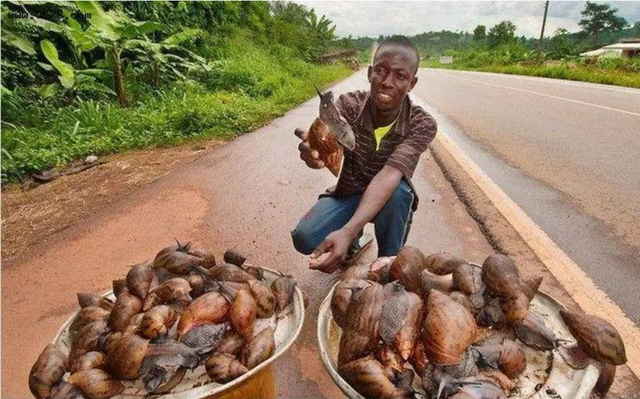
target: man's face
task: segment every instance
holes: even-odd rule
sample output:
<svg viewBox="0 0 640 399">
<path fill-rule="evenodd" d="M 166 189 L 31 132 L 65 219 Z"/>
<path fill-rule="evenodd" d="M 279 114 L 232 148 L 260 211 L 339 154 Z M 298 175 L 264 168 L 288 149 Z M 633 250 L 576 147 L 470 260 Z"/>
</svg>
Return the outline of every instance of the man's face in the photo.
<svg viewBox="0 0 640 399">
<path fill-rule="evenodd" d="M 415 54 L 406 48 L 389 45 L 379 49 L 374 59 L 373 64 L 368 70 L 368 76 L 371 87 L 371 95 L 375 105 L 380 111 L 391 111 L 399 108 L 406 94 L 411 91 L 417 82 L 417 77 L 415 76 L 416 62 Z"/>
</svg>

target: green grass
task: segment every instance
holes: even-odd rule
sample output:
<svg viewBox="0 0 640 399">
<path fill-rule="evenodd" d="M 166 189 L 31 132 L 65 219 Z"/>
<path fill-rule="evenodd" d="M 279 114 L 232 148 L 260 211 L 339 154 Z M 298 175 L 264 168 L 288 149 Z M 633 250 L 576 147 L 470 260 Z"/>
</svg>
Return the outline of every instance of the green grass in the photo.
<svg viewBox="0 0 640 399">
<path fill-rule="evenodd" d="M 315 95 L 314 83 L 321 86 L 348 76 L 352 72 L 342 65 L 318 66 L 284 54 L 275 54 L 253 44 L 245 39 L 239 38 L 229 43 L 229 55 L 213 70 L 188 81 L 174 83 L 155 92 L 135 82 L 127 82 L 132 103 L 123 109 L 114 101 L 87 101 L 60 109 L 42 101 L 36 106 L 32 100 L 22 102 L 3 98 L 3 113 L 10 116 L 9 121 L 3 116 L 2 145 L 2 183 L 16 182 L 36 172 L 59 166 L 89 154 L 102 155 L 129 149 L 172 145 L 214 138 L 231 139 L 236 136 L 256 129 Z"/>
<path fill-rule="evenodd" d="M 441 68 L 445 69 L 466 70 L 543 77 L 587 82 L 637 88 L 640 88 L 640 71 L 636 71 L 622 70 L 614 68 L 605 68 L 572 63 L 561 63 L 558 65 L 520 65 L 516 64 L 506 65 L 500 65 L 492 64 L 476 66 L 470 66 L 466 64 L 440 64 L 436 61 L 422 61 L 421 67 Z"/>
</svg>

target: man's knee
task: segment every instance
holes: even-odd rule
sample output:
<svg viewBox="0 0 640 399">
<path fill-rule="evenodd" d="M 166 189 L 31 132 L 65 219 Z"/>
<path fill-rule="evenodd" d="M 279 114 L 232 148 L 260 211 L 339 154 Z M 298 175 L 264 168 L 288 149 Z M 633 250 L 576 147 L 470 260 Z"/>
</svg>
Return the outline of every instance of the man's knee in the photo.
<svg viewBox="0 0 640 399">
<path fill-rule="evenodd" d="M 301 253 L 306 255 L 310 255 L 315 249 L 313 246 L 313 237 L 309 230 L 301 226 L 299 226 L 292 230 L 291 234 L 294 247 L 297 251 Z"/>
</svg>

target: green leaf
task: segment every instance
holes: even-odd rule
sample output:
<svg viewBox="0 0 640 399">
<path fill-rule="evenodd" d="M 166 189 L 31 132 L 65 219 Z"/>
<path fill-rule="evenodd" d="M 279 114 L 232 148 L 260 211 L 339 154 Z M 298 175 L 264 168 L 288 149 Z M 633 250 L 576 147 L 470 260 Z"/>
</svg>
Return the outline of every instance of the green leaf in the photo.
<svg viewBox="0 0 640 399">
<path fill-rule="evenodd" d="M 43 19 L 35 17 L 31 17 L 33 18 L 24 19 L 23 22 L 29 25 L 38 27 L 44 29 L 45 31 L 49 31 L 53 32 L 60 33 L 64 32 L 64 28 L 63 26 L 48 20 Z"/>
<path fill-rule="evenodd" d="M 13 95 L 13 92 L 2 85 L 0 85 L 0 89 L 1 93 L 3 96 L 6 95 L 10 96 Z"/>
<path fill-rule="evenodd" d="M 41 62 L 36 63 L 43 69 L 47 71 L 52 71 L 55 69 L 49 64 L 43 63 Z"/>
<path fill-rule="evenodd" d="M 60 90 L 61 86 L 59 83 L 53 83 L 51 84 L 42 86 L 38 89 L 38 93 L 44 98 L 49 98 L 53 96 Z"/>
<path fill-rule="evenodd" d="M 89 76 L 93 77 L 97 77 L 103 79 L 112 79 L 113 77 L 113 72 L 107 69 L 93 68 L 89 68 L 91 69 L 86 69 L 78 70 L 77 72 L 80 76 L 80 74 Z"/>
<path fill-rule="evenodd" d="M 75 77 L 72 77 L 60 75 L 58 78 L 63 86 L 68 89 L 71 89 L 74 85 L 75 81 Z"/>
<path fill-rule="evenodd" d="M 111 95 L 116 96 L 116 93 L 110 88 L 100 83 L 93 80 L 87 80 L 82 82 L 81 87 L 86 89 L 90 89 L 96 92 L 106 93 Z"/>
<path fill-rule="evenodd" d="M 108 40 L 115 41 L 120 39 L 120 36 L 116 31 L 118 24 L 113 18 L 104 11 L 98 2 L 94 1 L 76 1 L 76 5 L 81 12 L 91 14 L 89 21 L 91 25 L 97 28 L 100 35 Z"/>
<path fill-rule="evenodd" d="M 3 147 L 2 146 L 1 150 L 3 157 L 9 160 L 13 160 L 13 158 L 9 152 Z"/>
<path fill-rule="evenodd" d="M 168 37 L 162 41 L 163 44 L 170 45 L 178 45 L 182 43 L 187 40 L 194 38 L 203 36 L 206 33 L 201 29 L 187 29 L 177 33 Z"/>
<path fill-rule="evenodd" d="M 27 39 L 19 35 L 9 31 L 2 29 L 1 40 L 10 45 L 16 47 L 22 51 L 30 55 L 35 55 L 36 51 L 32 43 Z"/>
<path fill-rule="evenodd" d="M 22 5 L 36 5 L 51 4 L 55 4 L 56 6 L 60 6 L 73 9 L 76 9 L 76 6 L 72 3 L 74 2 L 66 1 L 44 1 L 31 0 L 27 1 L 8 1 L 11 3 L 15 5 L 21 6 Z"/>
<path fill-rule="evenodd" d="M 57 51 L 55 47 L 51 42 L 47 40 L 40 41 L 40 45 L 43 53 L 49 62 L 57 69 L 60 74 L 59 79 L 63 86 L 68 89 L 72 88 L 75 80 L 75 76 L 74 69 L 71 65 L 64 62 L 59 59 Z"/>
<path fill-rule="evenodd" d="M 154 31 L 163 29 L 165 25 L 152 21 L 138 21 L 127 25 L 121 32 L 121 36 L 124 38 L 131 38 L 145 34 L 150 33 Z"/>
</svg>

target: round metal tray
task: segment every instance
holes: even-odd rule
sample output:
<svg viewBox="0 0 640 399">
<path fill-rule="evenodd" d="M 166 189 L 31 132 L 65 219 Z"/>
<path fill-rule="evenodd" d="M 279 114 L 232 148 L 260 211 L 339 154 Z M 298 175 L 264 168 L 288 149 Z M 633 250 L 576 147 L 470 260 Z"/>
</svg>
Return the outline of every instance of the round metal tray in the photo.
<svg viewBox="0 0 640 399">
<path fill-rule="evenodd" d="M 510 398 L 517 398 L 556 399 L 560 398 L 587 399 L 599 376 L 599 370 L 591 364 L 585 370 L 576 370 L 568 366 L 556 350 L 550 351 L 537 351 L 522 344 L 527 358 L 527 366 L 523 374 L 513 380 L 516 389 Z M 351 399 L 364 399 L 364 397 L 352 388 L 338 373 L 337 363 L 339 344 L 342 331 L 332 318 L 331 299 L 338 283 L 336 283 L 321 304 L 318 319 L 318 341 L 321 359 L 325 367 L 336 384 Z M 552 329 L 558 338 L 569 341 L 576 342 L 559 315 L 559 310 L 563 308 L 555 299 L 543 293 L 538 292 L 531 303 L 530 310 L 544 318 L 548 327 Z M 421 390 L 421 381 L 417 375 L 414 384 L 414 389 Z"/>
<path fill-rule="evenodd" d="M 254 323 L 254 335 L 270 326 L 275 327 L 275 333 L 276 349 L 272 357 L 263 362 L 245 374 L 225 384 L 210 382 L 203 364 L 192 370 L 187 371 L 182 381 L 170 392 L 162 396 L 152 395 L 154 397 L 161 397 L 165 399 L 196 399 L 217 395 L 225 391 L 230 390 L 248 380 L 258 373 L 283 354 L 296 340 L 302 328 L 304 320 L 304 309 L 302 292 L 296 287 L 292 302 L 280 314 L 276 314 L 270 318 L 256 319 Z M 67 356 L 71 345 L 71 338 L 69 334 L 69 327 L 79 312 L 79 309 L 61 326 L 52 342 Z M 133 381 L 122 381 L 126 388 L 122 394 L 112 397 L 116 399 L 130 399 L 148 397 L 142 382 L 139 378 Z M 264 277 L 268 284 L 282 276 L 281 272 L 262 267 L 264 271 Z M 115 301 L 114 293 L 110 291 L 102 295 Z"/>
</svg>

